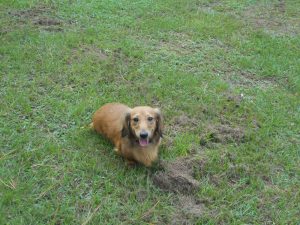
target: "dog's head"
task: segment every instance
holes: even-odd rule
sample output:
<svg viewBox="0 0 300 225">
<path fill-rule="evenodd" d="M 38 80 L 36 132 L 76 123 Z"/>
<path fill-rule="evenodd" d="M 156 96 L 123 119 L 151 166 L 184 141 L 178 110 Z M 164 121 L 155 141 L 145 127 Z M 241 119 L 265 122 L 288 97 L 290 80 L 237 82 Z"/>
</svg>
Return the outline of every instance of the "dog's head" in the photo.
<svg viewBox="0 0 300 225">
<path fill-rule="evenodd" d="M 162 117 L 161 113 L 159 109 L 145 106 L 142 106 L 133 108 L 130 112 L 128 112 L 125 118 L 124 125 L 122 132 L 122 137 L 128 136 L 131 139 L 136 143 L 143 147 L 145 147 L 154 142 L 158 142 L 158 141 L 162 136 Z"/>
</svg>

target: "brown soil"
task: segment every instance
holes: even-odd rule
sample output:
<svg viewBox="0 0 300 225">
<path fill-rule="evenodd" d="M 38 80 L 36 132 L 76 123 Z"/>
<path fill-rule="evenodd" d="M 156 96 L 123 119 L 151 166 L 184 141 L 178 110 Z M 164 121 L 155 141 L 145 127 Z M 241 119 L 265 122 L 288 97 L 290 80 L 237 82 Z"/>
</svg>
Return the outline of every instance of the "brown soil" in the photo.
<svg viewBox="0 0 300 225">
<path fill-rule="evenodd" d="M 201 216 L 202 216 L 206 209 L 205 205 L 198 200 L 196 200 L 191 196 L 183 195 L 179 195 L 178 198 L 175 203 L 176 205 L 176 210 L 173 216 L 171 224 L 194 224 L 195 220 Z"/>
<path fill-rule="evenodd" d="M 50 9 L 44 6 L 40 6 L 38 7 L 34 7 L 29 9 L 23 10 L 21 10 L 9 12 L 9 14 L 14 16 L 23 18 L 32 19 L 37 17 L 45 13 L 50 11 Z"/>
<path fill-rule="evenodd" d="M 175 161 L 171 162 L 161 162 L 162 171 L 157 172 L 153 175 L 152 179 L 154 184 L 163 190 L 171 192 L 188 194 L 193 192 L 199 189 L 200 184 L 195 178 L 195 171 L 198 170 L 198 171 L 202 169 L 204 165 L 204 161 L 198 159 L 190 158 L 180 158 Z"/>
<path fill-rule="evenodd" d="M 59 25 L 63 24 L 59 21 L 54 19 L 46 18 L 39 18 L 38 20 L 34 22 L 34 24 L 44 26 L 51 26 Z"/>
<path fill-rule="evenodd" d="M 191 196 L 181 195 L 179 197 L 179 205 L 182 210 L 187 214 L 189 214 L 195 216 L 200 216 L 203 212 L 205 208 L 205 205 L 198 200 L 194 200 L 196 199 Z"/>
<path fill-rule="evenodd" d="M 43 29 L 50 32 L 59 32 L 63 31 L 63 28 L 61 27 L 56 27 L 50 26 L 48 27 L 44 27 Z"/>
<path fill-rule="evenodd" d="M 162 105 L 158 97 L 154 96 L 153 95 L 151 102 L 152 107 L 160 107 Z"/>
<path fill-rule="evenodd" d="M 171 38 L 167 40 L 161 40 L 159 44 L 156 46 L 157 50 L 162 51 L 169 55 L 171 54 L 180 56 L 189 55 L 192 53 L 196 53 L 197 52 L 203 48 L 201 42 L 196 42 L 190 39 L 190 37 L 186 34 L 178 32 L 169 32 L 169 34 Z"/>
<path fill-rule="evenodd" d="M 200 182 L 196 179 L 196 175 L 204 168 L 205 160 L 194 157 L 186 157 L 184 158 L 180 158 L 172 162 L 168 162 L 164 161 L 160 163 L 161 170 L 155 173 L 152 177 L 153 183 L 158 187 L 163 190 L 168 192 L 172 192 L 177 194 L 174 200 L 175 211 L 172 217 L 171 224 L 194 224 L 195 220 L 201 216 L 206 210 L 205 204 L 196 198 L 193 194 L 195 192 L 200 188 Z"/>
<path fill-rule="evenodd" d="M 140 202 L 142 202 L 146 200 L 148 195 L 147 191 L 142 189 L 143 190 L 138 190 L 136 194 L 136 199 Z"/>
<path fill-rule="evenodd" d="M 175 200 L 174 203 L 176 205 L 171 224 L 193 224 L 196 222 L 197 218 L 201 217 L 206 212 L 206 208 L 205 204 L 198 200 L 194 197 L 190 195 L 185 195 L 179 194 Z"/>
<path fill-rule="evenodd" d="M 249 177 L 250 175 L 250 168 L 246 165 L 231 165 L 227 171 L 226 171 L 225 175 L 228 179 L 231 184 L 235 184 L 240 181 L 241 178 L 247 176 L 245 177 Z M 243 185 L 245 186 L 249 185 L 248 181 Z M 242 186 L 239 188 L 243 188 Z"/>
<path fill-rule="evenodd" d="M 289 15 L 289 11 L 285 0 L 271 1 L 259 1 L 255 4 L 250 4 L 244 11 L 240 12 L 234 12 L 234 10 L 229 8 L 224 9 L 224 4 L 219 0 L 215 1 L 210 1 L 207 3 L 199 3 L 199 9 L 208 13 L 212 13 L 216 11 L 222 10 L 222 12 L 227 11 L 228 14 L 236 16 L 238 20 L 239 19 L 252 26 L 256 28 L 262 29 L 268 33 L 278 36 L 283 36 L 287 35 L 294 36 L 299 35 L 300 27 L 300 19 L 299 15 Z"/>
<path fill-rule="evenodd" d="M 282 35 L 288 35 L 292 36 L 299 35 L 300 19 L 296 16 L 290 17 L 286 12 L 286 4 L 284 0 L 281 0 L 275 3 L 259 3 L 254 6 L 250 7 L 242 13 L 241 17 L 248 23 L 249 23 L 256 28 L 260 28 L 267 32 L 272 34 L 281 36 Z"/>
<path fill-rule="evenodd" d="M 175 117 L 174 121 L 175 123 L 175 125 L 182 126 L 191 125 L 195 125 L 196 123 L 196 122 L 193 118 L 187 117 L 189 116 L 182 114 L 184 115 L 178 116 L 180 117 Z"/>
<path fill-rule="evenodd" d="M 230 143 L 234 143 L 232 142 L 238 143 L 242 143 L 246 141 L 245 131 L 242 128 L 238 127 L 234 128 L 229 125 L 220 125 L 218 126 L 210 126 L 208 127 L 209 133 L 209 141 L 216 143 L 224 143 L 222 144 Z"/>
<path fill-rule="evenodd" d="M 278 9 L 281 13 L 285 13 L 286 11 L 286 7 L 285 0 L 278 0 L 280 1 L 276 4 L 275 5 L 276 9 L 277 7 Z"/>
<path fill-rule="evenodd" d="M 241 105 L 239 104 L 241 103 L 243 99 L 243 95 L 236 95 L 229 93 L 231 94 L 227 94 L 226 97 L 228 102 L 233 102 L 237 105 Z"/>
<path fill-rule="evenodd" d="M 214 73 L 217 73 L 223 75 L 225 80 L 229 83 L 234 86 L 244 87 L 246 88 L 256 86 L 261 88 L 265 88 L 269 87 L 276 86 L 276 79 L 273 77 L 262 77 L 248 71 L 245 71 L 237 70 L 230 65 L 231 64 L 224 63 L 221 67 L 212 69 Z"/>
<path fill-rule="evenodd" d="M 172 122 L 172 126 L 170 127 L 172 136 L 176 136 L 178 133 L 179 132 L 192 131 L 194 127 L 198 125 L 198 121 L 196 119 L 185 114 L 183 114 L 177 117 L 174 117 Z"/>
<path fill-rule="evenodd" d="M 68 64 L 72 64 L 75 61 L 79 61 L 82 56 L 91 56 L 97 60 L 100 61 L 104 61 L 108 59 L 108 55 L 105 54 L 103 50 L 96 47 L 97 46 L 92 46 L 82 45 L 81 46 L 72 50 L 72 55 L 67 61 Z"/>
<path fill-rule="evenodd" d="M 63 25 L 62 21 L 58 20 L 59 19 L 52 18 L 49 16 L 51 13 L 52 9 L 45 6 L 38 6 L 24 10 L 21 10 L 9 12 L 9 14 L 13 16 L 18 18 L 19 22 L 22 23 L 30 22 L 37 26 L 42 28 L 45 30 L 58 32 L 64 30 L 59 26 Z"/>
</svg>

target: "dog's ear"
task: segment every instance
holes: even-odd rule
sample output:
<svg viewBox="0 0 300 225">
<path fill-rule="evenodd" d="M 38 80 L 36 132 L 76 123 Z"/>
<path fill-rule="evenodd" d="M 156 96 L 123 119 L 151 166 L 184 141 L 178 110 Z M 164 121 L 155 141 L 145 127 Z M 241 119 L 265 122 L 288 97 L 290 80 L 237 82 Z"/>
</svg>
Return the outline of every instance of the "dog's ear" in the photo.
<svg viewBox="0 0 300 225">
<path fill-rule="evenodd" d="M 156 113 L 156 131 L 154 132 L 157 132 L 162 139 L 163 135 L 163 119 L 160 109 L 156 108 L 154 109 Z"/>
<path fill-rule="evenodd" d="M 130 112 L 127 112 L 125 116 L 124 121 L 123 127 L 121 132 L 121 136 L 124 137 L 129 135 L 130 131 Z"/>
</svg>

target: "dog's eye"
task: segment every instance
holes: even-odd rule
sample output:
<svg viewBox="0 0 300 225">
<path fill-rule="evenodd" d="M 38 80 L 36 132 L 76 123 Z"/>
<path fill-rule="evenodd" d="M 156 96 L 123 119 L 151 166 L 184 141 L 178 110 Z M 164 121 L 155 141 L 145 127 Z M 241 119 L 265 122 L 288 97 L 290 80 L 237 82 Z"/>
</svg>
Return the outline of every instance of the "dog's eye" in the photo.
<svg viewBox="0 0 300 225">
<path fill-rule="evenodd" d="M 138 122 L 140 120 L 137 118 L 133 118 L 134 122 Z"/>
<path fill-rule="evenodd" d="M 148 121 L 150 122 L 153 121 L 153 117 L 148 117 Z"/>
</svg>

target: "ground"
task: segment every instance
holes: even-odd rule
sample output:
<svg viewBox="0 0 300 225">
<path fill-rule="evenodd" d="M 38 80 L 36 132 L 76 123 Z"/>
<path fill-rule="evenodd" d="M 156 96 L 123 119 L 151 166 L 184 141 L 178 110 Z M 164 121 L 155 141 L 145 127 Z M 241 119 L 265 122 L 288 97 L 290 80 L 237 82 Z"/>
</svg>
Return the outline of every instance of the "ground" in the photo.
<svg viewBox="0 0 300 225">
<path fill-rule="evenodd" d="M 300 91 L 300 2 L 295 0 L 261 1 L 214 0 L 90 1 L 11 1 L 5 0 L 0 2 L 0 67 L 0 224 L 298 224 L 300 216 Z M 165 129 L 159 161 L 150 169 L 141 166 L 128 167 L 122 158 L 114 154 L 111 143 L 88 129 L 94 111 L 106 102 L 121 102 L 130 106 L 145 105 L 160 107 L 164 115 Z"/>
</svg>

